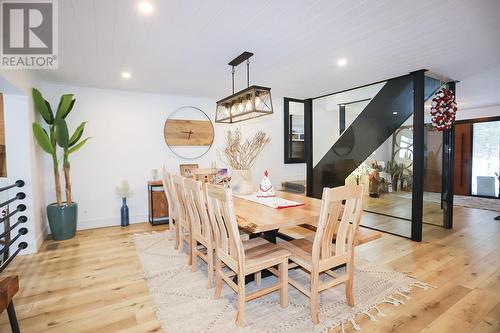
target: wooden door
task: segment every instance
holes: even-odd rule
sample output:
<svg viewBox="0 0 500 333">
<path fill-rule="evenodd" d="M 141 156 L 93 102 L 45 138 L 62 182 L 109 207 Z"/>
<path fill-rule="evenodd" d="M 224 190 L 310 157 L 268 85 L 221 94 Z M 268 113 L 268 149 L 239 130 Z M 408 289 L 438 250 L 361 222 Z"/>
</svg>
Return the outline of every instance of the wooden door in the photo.
<svg viewBox="0 0 500 333">
<path fill-rule="evenodd" d="M 460 124 L 455 124 L 455 133 L 453 150 L 454 152 L 454 194 L 461 195 L 471 195 L 471 167 L 472 159 L 471 161 L 472 153 L 472 123 L 462 123 Z"/>
</svg>

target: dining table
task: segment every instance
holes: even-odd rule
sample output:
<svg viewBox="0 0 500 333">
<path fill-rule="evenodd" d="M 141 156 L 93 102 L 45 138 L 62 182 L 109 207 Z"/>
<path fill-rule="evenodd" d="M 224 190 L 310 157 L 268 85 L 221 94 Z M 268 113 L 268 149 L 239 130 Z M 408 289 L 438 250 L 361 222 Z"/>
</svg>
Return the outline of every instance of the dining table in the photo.
<svg viewBox="0 0 500 333">
<path fill-rule="evenodd" d="M 275 244 L 277 237 L 287 240 L 291 239 L 289 236 L 279 233 L 279 229 L 298 226 L 304 226 L 313 229 L 318 223 L 322 200 L 304 195 L 281 191 L 276 191 L 276 196 L 288 200 L 302 204 L 298 206 L 282 208 L 275 208 L 236 196 L 233 198 L 236 217 L 239 228 L 249 233 L 254 236 L 260 236 Z M 356 245 L 360 245 L 377 239 L 381 237 L 382 233 L 368 228 L 360 227 L 356 236 L 357 241 Z"/>
</svg>

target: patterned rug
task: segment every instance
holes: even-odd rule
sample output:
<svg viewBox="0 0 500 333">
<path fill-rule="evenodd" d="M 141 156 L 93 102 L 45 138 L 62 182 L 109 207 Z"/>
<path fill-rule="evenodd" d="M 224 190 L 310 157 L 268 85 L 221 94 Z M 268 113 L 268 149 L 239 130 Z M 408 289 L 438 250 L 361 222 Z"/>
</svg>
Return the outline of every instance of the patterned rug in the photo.
<svg viewBox="0 0 500 333">
<path fill-rule="evenodd" d="M 320 294 L 320 324 L 313 325 L 310 314 L 309 299 L 289 285 L 289 305 L 285 310 L 280 307 L 279 293 L 276 292 L 247 303 L 245 310 L 245 328 L 237 328 L 235 324 L 236 312 L 236 295 L 224 282 L 222 297 L 214 300 L 214 289 L 206 289 L 206 264 L 199 259 L 197 264 L 198 270 L 192 273 L 187 263 L 187 255 L 174 250 L 174 243 L 167 232 L 134 235 L 134 240 L 145 274 L 153 301 L 155 312 L 164 332 L 218 332 L 327 332 L 329 329 L 340 325 L 347 330 L 361 330 L 355 320 L 357 316 L 366 316 L 372 320 L 384 315 L 377 306 L 384 302 L 397 306 L 404 304 L 413 285 L 426 289 L 431 287 L 401 273 L 390 271 L 360 270 L 355 272 L 354 290 L 356 306 L 352 308 L 346 304 L 345 287 L 341 285 L 327 290 Z M 306 284 L 309 276 L 300 270 L 290 270 L 290 276 Z M 276 278 L 272 276 L 263 279 L 260 288 L 276 283 Z M 256 289 L 255 283 L 251 283 L 246 286 L 249 293 Z"/>
</svg>

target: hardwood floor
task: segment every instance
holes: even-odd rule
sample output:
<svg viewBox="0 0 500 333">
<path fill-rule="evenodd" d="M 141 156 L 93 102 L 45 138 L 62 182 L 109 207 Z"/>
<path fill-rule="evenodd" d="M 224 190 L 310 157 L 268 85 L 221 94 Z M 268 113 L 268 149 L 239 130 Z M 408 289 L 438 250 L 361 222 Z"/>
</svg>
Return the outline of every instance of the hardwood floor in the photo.
<svg viewBox="0 0 500 333">
<path fill-rule="evenodd" d="M 153 312 L 146 282 L 143 277 L 142 269 L 130 237 L 133 233 L 165 230 L 163 226 L 151 227 L 147 222 L 124 228 L 117 227 L 80 231 L 74 239 L 61 242 L 46 240 L 38 254 L 18 257 L 4 274 L 15 273 L 20 275 L 21 292 L 15 297 L 15 304 L 22 332 L 161 332 L 160 327 Z M 500 332 L 500 223 L 492 219 L 499 213 L 472 209 L 463 209 L 455 214 L 455 229 L 451 231 L 436 227 L 424 228 L 424 242 L 417 243 L 398 237 L 385 235 L 380 239 L 357 248 L 356 258 L 358 267 L 381 267 L 404 272 L 439 288 L 430 290 L 415 288 L 406 304 L 398 307 L 389 304 L 380 306 L 387 317 L 378 317 L 378 321 L 372 322 L 365 316 L 359 316 L 356 320 L 366 332 Z M 0 332 L 10 332 L 5 312 L 0 318 Z M 338 327 L 334 332 L 341 332 Z"/>
</svg>

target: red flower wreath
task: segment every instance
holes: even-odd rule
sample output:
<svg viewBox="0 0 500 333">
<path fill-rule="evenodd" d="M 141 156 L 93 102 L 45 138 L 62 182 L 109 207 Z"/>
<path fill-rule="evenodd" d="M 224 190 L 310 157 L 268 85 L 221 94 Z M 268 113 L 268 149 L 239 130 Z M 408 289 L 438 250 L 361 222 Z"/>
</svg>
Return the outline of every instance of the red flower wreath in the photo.
<svg viewBox="0 0 500 333">
<path fill-rule="evenodd" d="M 430 112 L 432 116 L 431 120 L 434 127 L 439 131 L 443 131 L 446 129 L 450 129 L 455 120 L 456 116 L 457 106 L 453 92 L 448 89 L 443 87 L 436 92 L 431 104 L 431 108 Z"/>
</svg>

